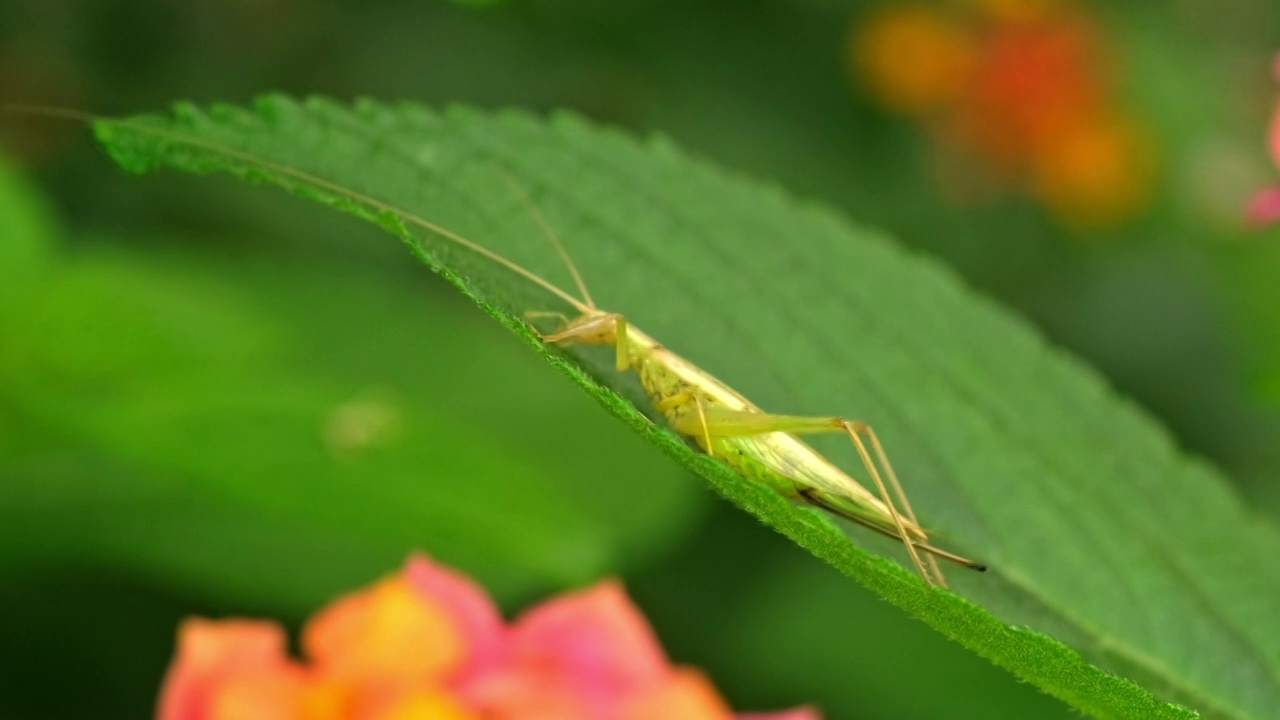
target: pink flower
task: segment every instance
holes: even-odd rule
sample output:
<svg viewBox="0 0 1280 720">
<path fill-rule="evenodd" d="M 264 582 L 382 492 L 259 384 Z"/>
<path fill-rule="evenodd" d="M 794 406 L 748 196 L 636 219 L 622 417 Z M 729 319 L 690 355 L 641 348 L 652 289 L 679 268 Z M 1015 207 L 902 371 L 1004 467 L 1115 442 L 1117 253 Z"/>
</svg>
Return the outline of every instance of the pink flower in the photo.
<svg viewBox="0 0 1280 720">
<path fill-rule="evenodd" d="M 284 632 L 274 622 L 189 620 L 180 628 L 178 653 L 170 667 L 161 692 L 156 716 L 161 720 L 571 720 L 819 720 L 819 714 L 810 707 L 766 715 L 734 715 L 707 678 L 695 669 L 671 666 L 650 627 L 615 580 L 550 600 L 529 610 L 508 627 L 485 592 L 466 577 L 415 554 L 400 572 L 333 602 L 310 619 L 302 634 L 306 662 L 288 657 Z"/>
<path fill-rule="evenodd" d="M 1259 226 L 1268 225 L 1280 220 L 1280 186 L 1274 186 L 1257 191 L 1249 201 L 1246 210 L 1246 218 L 1253 224 Z M 1273 161 L 1280 167 L 1280 104 L 1278 104 L 1272 116 L 1268 132 L 1268 146 Z M 1273 59 L 1273 72 L 1280 83 L 1280 53 Z"/>
</svg>

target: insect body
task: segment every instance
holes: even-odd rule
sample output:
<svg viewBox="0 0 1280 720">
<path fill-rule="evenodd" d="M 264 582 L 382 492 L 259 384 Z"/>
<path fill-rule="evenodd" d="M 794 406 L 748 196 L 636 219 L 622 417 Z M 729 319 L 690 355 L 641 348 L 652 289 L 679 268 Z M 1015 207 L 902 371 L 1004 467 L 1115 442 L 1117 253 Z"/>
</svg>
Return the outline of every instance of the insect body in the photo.
<svg viewBox="0 0 1280 720">
<path fill-rule="evenodd" d="M 597 309 L 581 277 L 556 234 L 521 187 L 510 177 L 506 178 L 516 193 L 526 204 L 572 274 L 582 296 L 581 301 L 520 267 L 520 272 L 571 304 L 580 314 L 572 318 L 556 312 L 529 312 L 530 320 L 550 317 L 559 321 L 556 331 L 540 335 L 545 342 L 608 345 L 615 348 L 618 371 L 634 370 L 651 401 L 673 429 L 695 442 L 703 451 L 728 463 L 746 478 L 765 484 L 792 500 L 803 501 L 902 541 L 918 573 L 927 582 L 946 585 L 935 558 L 943 558 L 976 570 L 986 570 L 985 565 L 933 547 L 918 522 L 877 435 L 868 424 L 839 417 L 786 416 L 766 413 L 732 388 L 629 324 L 623 315 Z M 851 439 L 878 493 L 873 494 L 796 436 L 824 432 L 843 432 Z M 884 477 L 888 479 L 901 509 L 891 500 Z M 504 259 L 502 264 L 517 269 Z"/>
</svg>

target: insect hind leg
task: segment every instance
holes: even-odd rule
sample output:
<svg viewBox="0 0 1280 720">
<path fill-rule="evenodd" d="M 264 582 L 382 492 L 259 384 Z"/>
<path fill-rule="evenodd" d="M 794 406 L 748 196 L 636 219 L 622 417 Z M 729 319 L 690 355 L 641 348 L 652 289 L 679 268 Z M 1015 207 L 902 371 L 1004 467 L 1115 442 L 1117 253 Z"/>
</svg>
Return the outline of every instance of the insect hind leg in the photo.
<svg viewBox="0 0 1280 720">
<path fill-rule="evenodd" d="M 843 507 L 828 494 L 814 488 L 802 487 L 796 491 L 798 496 L 806 502 L 838 516 L 859 524 L 866 528 L 891 539 L 902 541 L 897 534 L 854 513 Z M 945 559 L 972 570 L 987 571 L 987 565 L 938 548 L 924 542 L 915 542 L 916 547 L 927 552 L 931 556 Z"/>
<path fill-rule="evenodd" d="M 866 423 L 835 417 L 790 416 L 715 408 L 706 410 L 700 420 L 703 430 L 711 436 L 747 436 L 778 432 L 802 434 L 845 432 L 853 443 L 887 510 L 897 535 L 904 545 L 916 570 L 926 583 L 947 586 L 935 560 L 930 556 L 928 570 L 916 546 L 927 538 L 914 536 L 907 530 L 904 514 L 918 533 L 919 525 L 909 507 L 904 502 L 904 512 L 900 513 L 872 456 L 872 451 L 884 462 L 899 499 L 904 500 L 905 496 L 879 441 Z M 691 417 L 683 427 L 677 426 L 678 431 L 691 435 L 698 429 Z M 872 450 L 868 449 L 862 433 L 870 433 Z"/>
<path fill-rule="evenodd" d="M 932 575 L 926 568 L 915 545 L 915 539 L 907 532 L 902 516 L 889 494 L 884 481 L 858 431 L 862 428 L 869 427 L 864 423 L 856 423 L 845 420 L 844 427 L 853 443 L 879 494 L 888 509 L 902 541 L 917 571 L 927 583 L 936 583 L 946 588 L 946 584 L 935 561 L 930 557 L 930 569 L 934 571 Z M 907 517 L 918 528 L 918 524 L 912 514 Z"/>
<path fill-rule="evenodd" d="M 867 423 L 859 421 L 847 421 L 846 428 L 853 438 L 865 434 L 879 464 L 884 470 L 890 486 L 902 509 L 903 514 L 916 526 L 920 526 L 902 485 L 874 429 Z M 942 587 L 948 587 L 936 557 L 932 553 L 924 557 L 933 576 Z M 864 464 L 869 464 L 869 457 L 860 449 Z M 889 504 L 888 497 L 883 497 L 884 501 Z M 881 495 L 885 494 L 881 487 Z"/>
</svg>

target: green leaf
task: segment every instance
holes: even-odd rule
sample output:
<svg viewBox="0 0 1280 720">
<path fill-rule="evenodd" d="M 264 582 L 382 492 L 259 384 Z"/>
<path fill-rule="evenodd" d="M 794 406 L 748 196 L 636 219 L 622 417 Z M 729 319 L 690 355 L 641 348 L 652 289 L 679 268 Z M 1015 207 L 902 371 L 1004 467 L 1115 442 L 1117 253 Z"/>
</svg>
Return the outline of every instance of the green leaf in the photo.
<svg viewBox="0 0 1280 720">
<path fill-rule="evenodd" d="M 19 173 L 4 156 L 0 153 L 0 315 L 10 308 L 14 298 L 40 277 L 44 270 L 50 247 L 56 234 L 53 222 L 42 198 L 28 186 Z"/>
<path fill-rule="evenodd" d="M 140 172 L 166 165 L 193 172 L 229 172 L 251 181 L 271 183 L 377 223 L 405 239 L 416 252 L 642 435 L 708 479 L 724 495 L 842 571 L 963 645 L 1081 710 L 1099 717 L 1189 717 L 1194 710 L 1215 717 L 1268 717 L 1280 703 L 1279 535 L 1245 509 L 1218 473 L 1181 455 L 1156 423 L 1111 393 L 1096 374 L 1046 345 L 1029 326 L 967 290 L 947 270 L 831 213 L 689 158 L 660 138 L 641 143 L 562 113 L 546 121 L 518 112 L 445 111 L 363 102 L 350 109 L 327 101 L 266 97 L 252 109 L 178 107 L 174 116 L 99 122 L 97 135 L 122 167 Z M 427 231 L 418 217 L 467 236 L 562 284 L 568 276 L 496 167 L 520 177 L 569 248 L 602 307 L 626 313 L 632 322 L 771 410 L 788 413 L 841 413 L 870 421 L 880 430 L 923 520 L 941 544 L 984 559 L 993 567 L 988 574 L 951 572 L 955 594 L 926 587 L 884 553 L 897 553 L 890 543 L 847 529 L 744 480 L 641 415 L 645 405 L 633 379 L 611 372 L 607 353 L 584 352 L 569 359 L 540 345 L 518 314 L 530 308 L 563 309 L 538 288 Z M 859 642 L 858 617 L 830 629 L 834 642 Z M 857 467 L 847 447 L 824 443 L 849 468 Z"/>
</svg>

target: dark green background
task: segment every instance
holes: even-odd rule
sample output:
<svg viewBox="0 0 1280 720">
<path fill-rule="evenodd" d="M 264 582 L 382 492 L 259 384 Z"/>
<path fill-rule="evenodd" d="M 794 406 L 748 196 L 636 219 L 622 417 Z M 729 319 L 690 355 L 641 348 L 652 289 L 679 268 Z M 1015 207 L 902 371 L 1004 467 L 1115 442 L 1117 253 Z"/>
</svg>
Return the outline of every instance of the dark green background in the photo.
<svg viewBox="0 0 1280 720">
<path fill-rule="evenodd" d="M 149 713 L 179 618 L 192 613 L 277 616 L 295 625 L 327 599 L 391 569 L 415 546 L 480 578 L 510 613 L 549 593 L 611 573 L 620 574 L 676 659 L 705 667 L 737 708 L 756 709 L 814 701 L 835 718 L 1067 716 L 1067 709 L 936 636 L 710 495 L 457 297 L 385 235 L 312 205 L 224 180 L 121 176 L 73 123 L 5 118 L 0 182 L 0 478 L 0 717 L 135 717 Z M 1021 311 L 1167 422 L 1187 448 L 1226 467 L 1260 509 L 1280 511 L 1277 398 L 1280 392 L 1280 233 L 1248 231 L 1205 196 L 1238 199 L 1273 175 L 1262 136 L 1271 105 L 1270 50 L 1280 44 L 1280 24 L 1263 0 L 1194 1 L 1094 11 L 1108 33 L 1122 100 L 1151 123 L 1163 160 L 1154 209 L 1121 229 L 1086 236 L 1057 227 L 1041 208 L 1017 198 L 962 212 L 935 195 L 921 129 L 877 110 L 847 71 L 847 33 L 875 4 L 834 0 L 448 3 L 399 1 L 63 2 L 4 0 L 0 5 L 0 101 L 54 102 L 119 114 L 163 107 L 175 99 L 244 101 L 265 90 L 577 111 L 639 132 L 662 131 L 693 152 L 830 204 L 952 264 L 977 287 Z M 337 407 L 367 399 L 399 418 L 381 444 L 339 455 L 324 446 L 323 427 Z"/>
</svg>

